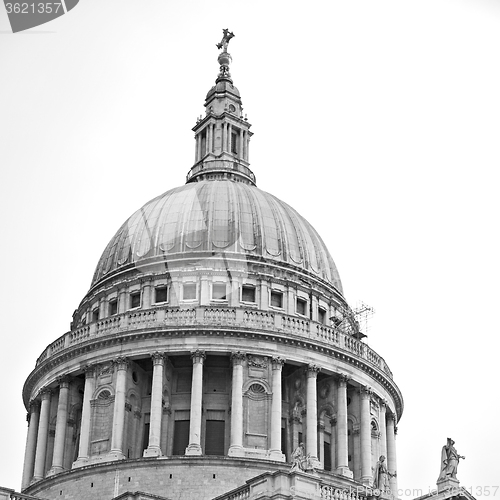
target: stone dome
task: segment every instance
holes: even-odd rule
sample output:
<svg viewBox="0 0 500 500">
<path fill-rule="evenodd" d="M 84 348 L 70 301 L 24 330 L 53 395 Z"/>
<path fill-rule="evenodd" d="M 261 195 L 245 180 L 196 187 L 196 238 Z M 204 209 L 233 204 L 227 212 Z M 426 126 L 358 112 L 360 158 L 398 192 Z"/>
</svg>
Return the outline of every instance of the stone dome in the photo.
<svg viewBox="0 0 500 500">
<path fill-rule="evenodd" d="M 314 277 L 322 279 L 342 293 L 342 287 L 339 274 L 330 253 L 315 229 L 294 209 L 282 201 L 250 184 L 221 179 L 195 182 L 170 190 L 148 202 L 131 216 L 120 228 L 104 250 L 94 274 L 92 286 L 109 276 L 130 268 L 160 261 L 177 260 L 183 253 L 193 258 L 216 254 L 243 256 L 249 260 L 262 259 L 297 268 Z"/>
</svg>

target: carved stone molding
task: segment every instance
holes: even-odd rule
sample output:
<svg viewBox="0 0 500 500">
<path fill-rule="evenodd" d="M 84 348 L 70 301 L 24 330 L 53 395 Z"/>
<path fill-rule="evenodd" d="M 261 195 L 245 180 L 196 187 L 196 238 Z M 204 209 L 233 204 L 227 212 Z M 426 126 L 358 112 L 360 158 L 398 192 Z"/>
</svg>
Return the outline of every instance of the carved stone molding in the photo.
<svg viewBox="0 0 500 500">
<path fill-rule="evenodd" d="M 233 365 L 243 365 L 243 364 L 246 359 L 246 353 L 240 352 L 242 351 L 234 351 L 236 352 L 231 352 L 230 356 L 231 362 L 232 360 Z"/>
<path fill-rule="evenodd" d="M 132 405 L 129 403 L 125 403 L 125 410 L 129 412 L 133 411 L 132 410 Z"/>
<path fill-rule="evenodd" d="M 258 368 L 267 368 L 268 364 L 267 361 L 267 357 L 263 357 L 251 355 L 248 355 L 248 365 L 251 366 Z"/>
<path fill-rule="evenodd" d="M 38 399 L 31 399 L 29 403 L 29 414 L 30 414 L 41 411 L 40 410 L 40 400 Z"/>
<path fill-rule="evenodd" d="M 50 399 L 52 392 L 52 391 L 50 388 L 46 387 L 40 390 L 38 394 L 42 401 Z"/>
<path fill-rule="evenodd" d="M 351 378 L 347 375 L 342 373 L 339 373 L 339 376 L 338 383 L 340 387 L 346 387 L 348 382 L 350 379 Z"/>
<path fill-rule="evenodd" d="M 60 388 L 68 388 L 70 383 L 71 379 L 69 376 L 65 375 L 66 376 L 57 377 L 56 380 L 59 385 Z"/>
<path fill-rule="evenodd" d="M 321 369 L 318 365 L 313 364 L 309 364 L 306 368 L 306 374 L 308 378 L 316 378 L 318 373 Z"/>
<path fill-rule="evenodd" d="M 334 415 L 330 418 L 330 423 L 332 426 L 336 426 L 337 422 L 337 417 L 338 416 Z"/>
<path fill-rule="evenodd" d="M 325 428 L 325 423 L 323 421 L 319 421 L 318 424 L 317 429 L 318 427 L 318 431 L 324 432 Z"/>
<path fill-rule="evenodd" d="M 271 358 L 272 365 L 272 369 L 275 370 L 282 370 L 282 368 L 285 363 L 285 359 L 279 356 L 277 356 Z"/>
<path fill-rule="evenodd" d="M 86 364 L 84 368 L 85 378 L 91 378 L 95 377 L 95 376 L 98 366 L 94 364 Z"/>
<path fill-rule="evenodd" d="M 156 351 L 150 354 L 153 364 L 153 366 L 158 365 L 163 365 L 165 361 L 166 357 L 165 354 Z"/>
<path fill-rule="evenodd" d="M 191 358 L 193 362 L 193 364 L 199 364 L 197 363 L 203 364 L 204 360 L 206 357 L 205 351 L 200 350 L 196 350 L 196 351 L 191 352 Z"/>
<path fill-rule="evenodd" d="M 117 370 L 127 370 L 130 363 L 127 357 L 119 356 L 113 360 L 114 365 L 115 365 Z"/>
<path fill-rule="evenodd" d="M 360 389 L 361 398 L 364 399 L 371 399 L 372 394 L 373 396 L 373 391 L 370 387 L 366 386 Z"/>
</svg>

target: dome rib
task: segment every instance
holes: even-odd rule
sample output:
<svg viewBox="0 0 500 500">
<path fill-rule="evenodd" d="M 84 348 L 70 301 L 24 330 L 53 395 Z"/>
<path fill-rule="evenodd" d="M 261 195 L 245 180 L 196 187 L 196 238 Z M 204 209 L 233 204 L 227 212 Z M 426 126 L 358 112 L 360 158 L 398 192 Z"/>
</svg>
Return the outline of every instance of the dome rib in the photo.
<svg viewBox="0 0 500 500">
<path fill-rule="evenodd" d="M 107 245 L 95 270 L 92 286 L 121 270 L 128 268 L 133 264 L 139 267 L 143 261 L 178 259 L 182 253 L 194 254 L 212 252 L 221 253 L 228 252 L 245 255 L 253 255 L 276 262 L 282 262 L 301 269 L 330 283 L 342 293 L 341 280 L 331 255 L 317 232 L 297 211 L 277 198 L 249 184 L 225 180 L 207 181 L 188 184 L 168 191 L 150 201 L 129 217 Z"/>
</svg>

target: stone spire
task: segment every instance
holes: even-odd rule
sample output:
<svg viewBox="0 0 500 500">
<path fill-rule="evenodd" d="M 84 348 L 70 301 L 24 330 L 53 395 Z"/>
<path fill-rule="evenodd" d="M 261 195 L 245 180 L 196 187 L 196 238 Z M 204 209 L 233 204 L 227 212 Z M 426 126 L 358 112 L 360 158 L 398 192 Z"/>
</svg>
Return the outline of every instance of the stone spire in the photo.
<svg viewBox="0 0 500 500">
<path fill-rule="evenodd" d="M 196 145 L 195 150 L 195 162 L 187 176 L 187 183 L 203 180 L 228 179 L 255 185 L 255 176 L 249 167 L 249 143 L 251 135 L 250 128 L 247 118 L 243 114 L 242 102 L 239 91 L 233 84 L 230 73 L 231 56 L 227 50 L 229 42 L 235 35 L 224 28 L 222 41 L 216 45 L 220 52 L 218 58 L 220 69 L 215 84 L 207 94 L 205 102 L 205 117 L 200 116 L 194 128 Z"/>
</svg>

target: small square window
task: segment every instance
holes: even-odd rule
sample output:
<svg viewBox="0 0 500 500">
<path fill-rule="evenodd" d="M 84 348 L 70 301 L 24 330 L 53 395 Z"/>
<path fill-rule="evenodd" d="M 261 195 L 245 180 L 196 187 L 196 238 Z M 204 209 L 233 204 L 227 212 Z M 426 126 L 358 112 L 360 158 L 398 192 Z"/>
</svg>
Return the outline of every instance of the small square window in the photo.
<svg viewBox="0 0 500 500">
<path fill-rule="evenodd" d="M 283 307 L 283 293 L 278 291 L 271 291 L 270 298 L 270 304 L 272 307 L 281 308 Z"/>
<path fill-rule="evenodd" d="M 226 289 L 226 284 L 224 283 L 214 283 L 212 287 L 212 300 L 227 300 Z"/>
<path fill-rule="evenodd" d="M 242 289 L 241 300 L 242 302 L 246 302 L 255 303 L 256 301 L 256 292 L 255 287 L 247 285 L 243 285 Z"/>
<path fill-rule="evenodd" d="M 92 312 L 92 322 L 95 322 L 99 320 L 99 310 L 98 308 L 94 308 Z"/>
<path fill-rule="evenodd" d="M 155 303 L 160 303 L 167 302 L 168 300 L 168 288 L 165 284 L 164 286 L 159 286 L 155 288 Z"/>
<path fill-rule="evenodd" d="M 117 299 L 111 299 L 109 303 L 109 314 L 110 316 L 118 314 L 117 313 L 117 308 L 118 304 Z"/>
<path fill-rule="evenodd" d="M 135 291 L 137 292 L 132 292 L 130 295 L 130 307 L 131 309 L 135 308 L 140 307 L 140 300 L 141 296 L 140 291 Z"/>
<path fill-rule="evenodd" d="M 183 300 L 196 300 L 196 284 L 194 283 L 185 283 L 183 286 Z"/>
<path fill-rule="evenodd" d="M 297 314 L 304 316 L 308 315 L 307 314 L 307 300 L 297 297 L 296 302 L 296 310 Z"/>
<path fill-rule="evenodd" d="M 322 308 L 318 308 L 318 322 L 324 324 L 326 324 L 326 311 Z"/>
</svg>

